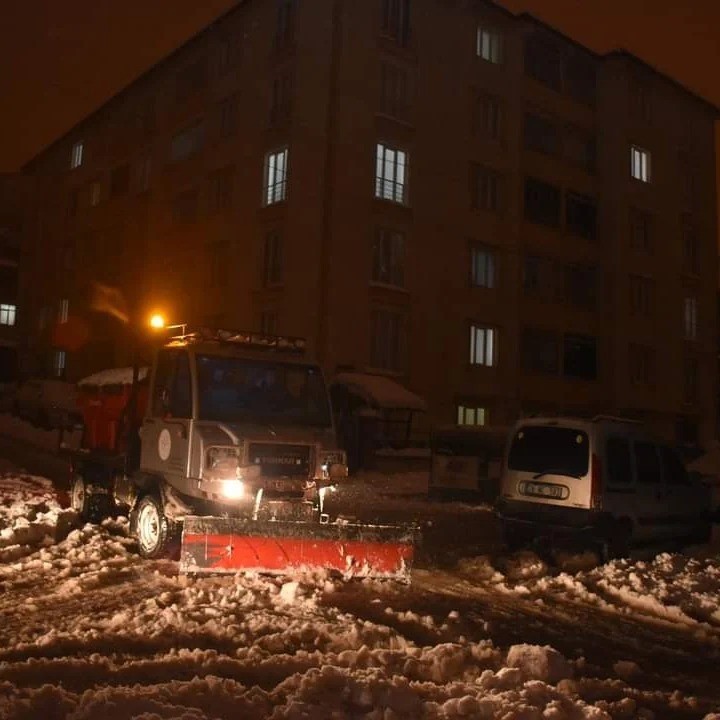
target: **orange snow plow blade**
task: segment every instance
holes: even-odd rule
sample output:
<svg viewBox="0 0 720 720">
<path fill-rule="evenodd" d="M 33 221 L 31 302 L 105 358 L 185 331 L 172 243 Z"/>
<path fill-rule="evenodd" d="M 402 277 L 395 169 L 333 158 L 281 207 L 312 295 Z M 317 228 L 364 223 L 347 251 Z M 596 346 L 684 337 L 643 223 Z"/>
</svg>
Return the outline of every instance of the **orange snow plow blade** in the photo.
<svg viewBox="0 0 720 720">
<path fill-rule="evenodd" d="M 233 573 L 247 571 L 275 574 L 284 574 L 299 570 L 313 570 L 324 569 L 338 572 L 347 577 L 390 578 L 409 582 L 418 529 L 413 527 L 347 524 L 326 524 L 292 521 L 255 521 L 247 519 L 189 516 L 184 521 L 179 572 L 190 574 L 213 573 Z"/>
</svg>

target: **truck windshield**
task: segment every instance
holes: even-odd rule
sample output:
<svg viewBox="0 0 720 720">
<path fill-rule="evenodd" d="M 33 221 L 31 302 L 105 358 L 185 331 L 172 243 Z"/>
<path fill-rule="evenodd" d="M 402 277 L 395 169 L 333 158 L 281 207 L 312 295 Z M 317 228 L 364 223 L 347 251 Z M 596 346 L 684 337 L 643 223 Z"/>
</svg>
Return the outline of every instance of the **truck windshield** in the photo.
<svg viewBox="0 0 720 720">
<path fill-rule="evenodd" d="M 525 426 L 517 430 L 513 438 L 508 457 L 508 466 L 509 470 L 524 471 L 539 474 L 556 474 L 577 477 L 585 475 L 588 471 L 589 459 L 589 444 L 587 434 L 583 431 L 571 428 L 551 426 Z"/>
<path fill-rule="evenodd" d="M 197 355 L 199 409 L 199 419 L 222 422 L 241 422 L 275 424 L 297 424 L 326 427 L 331 424 L 328 398 L 322 375 L 319 368 L 315 366 L 253 360 L 225 356 Z"/>
</svg>

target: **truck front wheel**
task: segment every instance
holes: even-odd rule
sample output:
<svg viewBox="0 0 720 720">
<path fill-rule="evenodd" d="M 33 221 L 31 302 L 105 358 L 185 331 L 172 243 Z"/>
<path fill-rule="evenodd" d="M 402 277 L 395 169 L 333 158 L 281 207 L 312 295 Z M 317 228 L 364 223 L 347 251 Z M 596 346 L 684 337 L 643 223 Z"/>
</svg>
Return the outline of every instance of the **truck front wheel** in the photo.
<svg viewBox="0 0 720 720">
<path fill-rule="evenodd" d="M 169 548 L 173 535 L 171 524 L 163 510 L 161 501 L 153 495 L 147 495 L 139 501 L 137 508 L 135 534 L 138 541 L 139 551 L 144 558 L 153 559 L 165 556 L 169 553 Z"/>
</svg>

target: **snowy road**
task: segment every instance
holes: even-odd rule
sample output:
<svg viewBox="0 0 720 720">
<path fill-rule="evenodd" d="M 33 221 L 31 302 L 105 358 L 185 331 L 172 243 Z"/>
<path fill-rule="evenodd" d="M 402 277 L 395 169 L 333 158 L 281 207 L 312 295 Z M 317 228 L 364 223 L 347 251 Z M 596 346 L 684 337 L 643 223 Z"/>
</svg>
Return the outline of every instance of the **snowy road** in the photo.
<svg viewBox="0 0 720 720">
<path fill-rule="evenodd" d="M 193 579 L 178 577 L 175 563 L 144 561 L 137 556 L 123 521 L 111 521 L 101 528 L 75 528 L 73 513 L 58 506 L 50 483 L 41 479 L 6 477 L 0 487 L 0 718 L 135 718 L 384 718 L 497 718 L 525 720 L 591 718 L 700 719 L 720 710 L 720 563 L 674 555 L 594 567 L 581 557 L 567 561 L 587 565 L 586 570 L 550 570 L 533 554 L 475 556 L 443 569 L 427 562 L 415 571 L 411 587 L 368 581 L 345 582 L 320 575 L 278 579 L 248 576 Z M 434 516 L 435 544 L 439 543 L 453 513 L 467 524 L 482 527 L 482 509 L 424 505 L 425 521 Z M 387 478 L 406 499 L 397 499 L 407 513 L 424 504 L 412 493 L 412 477 Z M 366 492 L 363 504 L 357 487 L 351 505 L 371 515 L 379 502 L 378 492 Z"/>
</svg>

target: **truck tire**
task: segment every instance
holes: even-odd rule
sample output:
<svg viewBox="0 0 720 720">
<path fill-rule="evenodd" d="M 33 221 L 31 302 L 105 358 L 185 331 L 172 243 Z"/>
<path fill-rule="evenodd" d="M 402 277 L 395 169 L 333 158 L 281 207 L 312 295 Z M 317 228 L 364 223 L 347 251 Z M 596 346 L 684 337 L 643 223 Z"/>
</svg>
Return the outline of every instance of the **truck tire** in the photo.
<svg viewBox="0 0 720 720">
<path fill-rule="evenodd" d="M 92 493 L 89 485 L 82 475 L 78 474 L 74 476 L 70 489 L 70 502 L 71 508 L 77 512 L 82 521 L 87 522 L 100 522 L 113 514 L 114 504 L 110 495 L 106 493 Z"/>
<path fill-rule="evenodd" d="M 90 520 L 90 511 L 91 507 L 90 498 L 86 481 L 81 475 L 75 475 L 72 481 L 70 489 L 70 501 L 71 509 L 78 513 L 79 517 L 84 521 Z"/>
<path fill-rule="evenodd" d="M 153 495 L 145 495 L 138 503 L 136 511 L 135 535 L 138 542 L 140 555 L 148 559 L 155 559 L 168 555 L 171 543 L 174 535 L 172 526 L 164 512 L 160 499 Z"/>
</svg>

